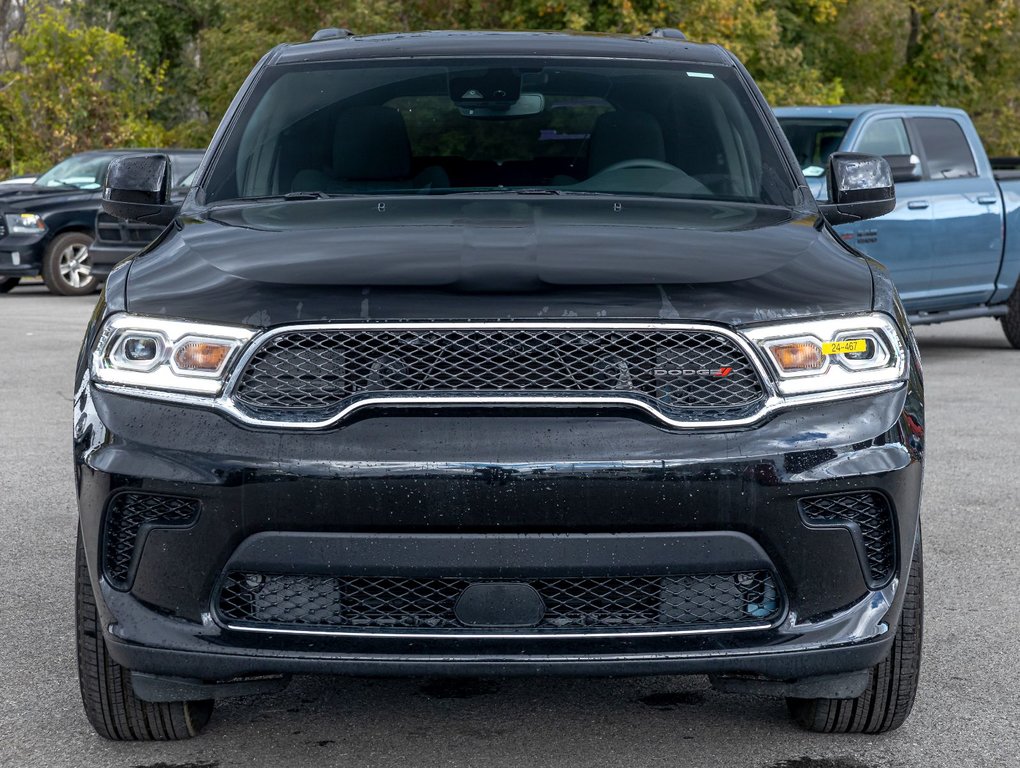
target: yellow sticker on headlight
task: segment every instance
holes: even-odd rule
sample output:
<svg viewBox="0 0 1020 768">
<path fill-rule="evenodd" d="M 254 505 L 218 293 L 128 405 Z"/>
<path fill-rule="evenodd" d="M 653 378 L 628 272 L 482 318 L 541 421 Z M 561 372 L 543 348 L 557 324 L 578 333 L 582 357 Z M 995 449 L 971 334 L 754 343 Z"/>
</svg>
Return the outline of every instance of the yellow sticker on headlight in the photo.
<svg viewBox="0 0 1020 768">
<path fill-rule="evenodd" d="M 823 343 L 822 348 L 823 355 L 835 355 L 866 352 L 868 348 L 866 339 L 847 339 L 843 340 Z"/>
</svg>

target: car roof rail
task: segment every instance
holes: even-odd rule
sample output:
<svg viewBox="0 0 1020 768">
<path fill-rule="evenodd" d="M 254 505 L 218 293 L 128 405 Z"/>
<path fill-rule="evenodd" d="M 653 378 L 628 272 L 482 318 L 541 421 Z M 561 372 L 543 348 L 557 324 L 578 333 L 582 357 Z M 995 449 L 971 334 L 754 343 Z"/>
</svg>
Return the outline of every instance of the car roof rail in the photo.
<svg viewBox="0 0 1020 768">
<path fill-rule="evenodd" d="M 683 32 L 676 28 L 654 28 L 644 36 L 654 38 L 661 38 L 682 41 L 686 41 L 687 39 Z"/>
<path fill-rule="evenodd" d="M 329 27 L 331 28 L 324 28 L 319 30 L 312 36 L 311 41 L 318 41 L 334 39 L 341 39 L 355 36 L 349 29 L 343 28 Z"/>
</svg>

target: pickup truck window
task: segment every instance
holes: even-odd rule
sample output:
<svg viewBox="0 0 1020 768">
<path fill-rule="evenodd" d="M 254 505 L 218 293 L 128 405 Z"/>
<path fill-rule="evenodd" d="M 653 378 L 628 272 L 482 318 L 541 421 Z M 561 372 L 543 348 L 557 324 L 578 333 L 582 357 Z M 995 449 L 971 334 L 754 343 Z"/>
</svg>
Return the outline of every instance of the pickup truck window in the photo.
<svg viewBox="0 0 1020 768">
<path fill-rule="evenodd" d="M 974 158 L 963 130 L 955 120 L 944 118 L 915 118 L 913 122 L 918 132 L 926 156 L 929 173 L 932 180 L 976 177 L 978 175 Z"/>
<path fill-rule="evenodd" d="M 114 155 L 102 154 L 82 154 L 73 156 L 58 164 L 43 174 L 34 182 L 37 186 L 50 187 L 75 187 L 85 190 L 96 190 L 101 188 L 106 176 L 106 171 Z"/>
<path fill-rule="evenodd" d="M 886 118 L 871 122 L 863 130 L 857 142 L 855 151 L 878 155 L 909 155 L 913 153 L 904 122 L 901 118 Z"/>
<path fill-rule="evenodd" d="M 783 118 L 778 121 L 791 145 L 803 172 L 806 177 L 819 177 L 824 175 L 830 155 L 839 148 L 850 125 L 851 120 L 822 119 Z"/>
<path fill-rule="evenodd" d="M 793 207 L 796 182 L 736 70 L 728 67 L 677 63 L 627 63 L 586 60 L 524 58 L 469 62 L 384 61 L 340 64 L 332 62 L 271 66 L 262 74 L 200 185 L 199 199 L 206 203 L 287 195 L 469 194 L 482 192 L 633 195 L 726 201 Z"/>
</svg>

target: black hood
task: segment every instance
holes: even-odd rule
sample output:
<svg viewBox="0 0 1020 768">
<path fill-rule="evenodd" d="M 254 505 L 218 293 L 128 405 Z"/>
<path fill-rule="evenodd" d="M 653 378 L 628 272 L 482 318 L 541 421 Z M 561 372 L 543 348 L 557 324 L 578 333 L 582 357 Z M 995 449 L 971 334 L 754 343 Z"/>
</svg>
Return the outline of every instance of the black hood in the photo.
<svg viewBox="0 0 1020 768">
<path fill-rule="evenodd" d="M 30 185 L 12 185 L 8 188 L 0 187 L 0 209 L 11 211 L 30 210 L 35 211 L 44 209 L 50 206 L 62 206 L 71 202 L 98 200 L 100 196 L 100 190 L 83 190 L 72 187 L 46 187 Z"/>
<path fill-rule="evenodd" d="M 817 216 L 755 206 L 593 197 L 461 197 L 364 198 L 221 207 L 200 218 L 188 218 L 130 266 L 127 291 L 130 312 L 261 326 L 307 321 L 430 319 L 683 319 L 737 324 L 814 315 L 866 311 L 872 306 L 872 277 L 867 263 L 847 252 L 827 230 L 815 226 Z"/>
</svg>

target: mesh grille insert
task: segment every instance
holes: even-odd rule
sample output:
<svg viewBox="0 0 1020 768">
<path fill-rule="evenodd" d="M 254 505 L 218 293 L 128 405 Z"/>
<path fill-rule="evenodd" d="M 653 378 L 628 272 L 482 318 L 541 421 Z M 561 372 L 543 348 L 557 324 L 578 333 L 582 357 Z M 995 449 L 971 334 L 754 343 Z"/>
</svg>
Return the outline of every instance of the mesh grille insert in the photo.
<svg viewBox="0 0 1020 768">
<path fill-rule="evenodd" d="M 141 493 L 119 493 L 109 504 L 105 525 L 104 570 L 111 583 L 120 588 L 125 588 L 128 584 L 133 557 L 139 541 L 139 532 L 144 525 L 151 524 L 161 527 L 185 526 L 191 524 L 198 514 L 200 504 L 196 500 L 178 497 Z"/>
<path fill-rule="evenodd" d="M 285 418 L 296 418 L 300 412 L 323 414 L 334 413 L 364 397 L 442 394 L 592 396 L 624 396 L 642 401 L 669 417 L 692 420 L 720 420 L 747 415 L 765 398 L 756 370 L 737 343 L 719 332 L 678 329 L 572 329 L 508 327 L 451 328 L 301 329 L 270 336 L 248 361 L 235 386 L 233 397 L 247 408 Z"/>
<path fill-rule="evenodd" d="M 861 540 L 869 569 L 871 586 L 878 586 L 887 582 L 892 576 L 895 564 L 895 539 L 892 512 L 886 498 L 879 493 L 872 492 L 808 498 L 801 500 L 802 514 L 811 525 L 845 526 L 849 522 L 855 523 L 860 530 Z"/>
<path fill-rule="evenodd" d="M 739 573 L 589 578 L 574 577 L 528 580 L 545 604 L 545 615 L 532 631 L 648 628 L 652 629 L 721 627 L 765 624 L 777 618 L 782 608 L 773 576 L 767 570 Z M 465 630 L 455 617 L 454 606 L 461 593 L 472 583 L 490 583 L 494 580 L 454 578 L 342 577 L 306 575 L 228 572 L 218 599 L 219 614 L 231 624 L 249 624 L 377 630 Z"/>
</svg>

